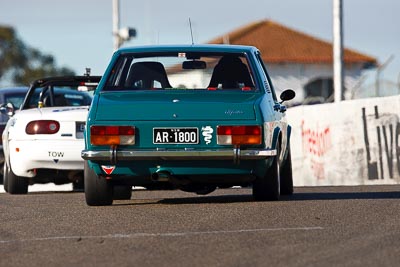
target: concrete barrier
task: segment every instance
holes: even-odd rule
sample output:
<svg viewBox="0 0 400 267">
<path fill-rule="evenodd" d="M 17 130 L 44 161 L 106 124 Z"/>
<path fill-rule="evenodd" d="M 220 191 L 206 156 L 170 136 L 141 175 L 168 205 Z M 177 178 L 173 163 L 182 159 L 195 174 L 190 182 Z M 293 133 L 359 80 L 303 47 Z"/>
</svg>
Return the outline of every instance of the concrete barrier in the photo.
<svg viewBox="0 0 400 267">
<path fill-rule="evenodd" d="M 346 101 L 338 103 L 293 107 L 288 109 L 287 114 L 288 122 L 293 126 L 291 142 L 294 182 L 294 186 L 337 185 L 395 184 L 400 184 L 400 96 L 374 98 Z"/>
</svg>

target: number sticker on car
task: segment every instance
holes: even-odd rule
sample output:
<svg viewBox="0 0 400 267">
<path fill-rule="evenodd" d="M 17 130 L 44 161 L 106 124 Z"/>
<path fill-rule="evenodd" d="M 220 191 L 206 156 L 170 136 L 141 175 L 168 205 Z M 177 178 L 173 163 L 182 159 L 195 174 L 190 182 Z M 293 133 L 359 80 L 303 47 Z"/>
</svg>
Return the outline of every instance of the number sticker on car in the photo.
<svg viewBox="0 0 400 267">
<path fill-rule="evenodd" d="M 156 144 L 198 144 L 198 128 L 153 128 L 153 143 Z"/>
<path fill-rule="evenodd" d="M 85 124 L 87 123 L 83 122 L 76 122 L 76 138 L 79 139 L 83 139 L 84 137 Z"/>
</svg>

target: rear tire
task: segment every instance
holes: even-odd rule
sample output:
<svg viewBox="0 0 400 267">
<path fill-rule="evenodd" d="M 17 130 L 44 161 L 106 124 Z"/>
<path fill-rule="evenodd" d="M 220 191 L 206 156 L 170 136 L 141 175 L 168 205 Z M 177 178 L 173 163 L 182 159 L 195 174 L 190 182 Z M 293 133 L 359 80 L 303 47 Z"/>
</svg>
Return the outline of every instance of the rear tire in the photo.
<svg viewBox="0 0 400 267">
<path fill-rule="evenodd" d="M 5 191 L 11 194 L 27 194 L 28 192 L 28 188 L 29 184 L 27 178 L 21 177 L 14 174 L 12 170 L 5 161 L 4 166 L 4 185 Z"/>
<path fill-rule="evenodd" d="M 98 176 L 89 166 L 86 159 L 84 162 L 84 183 L 85 197 L 87 205 L 92 206 L 102 206 L 111 205 L 113 201 L 113 187 L 110 181 L 109 181 L 104 177 Z"/>
<path fill-rule="evenodd" d="M 75 192 L 84 192 L 84 179 L 82 178 L 76 181 L 72 182 L 73 190 Z"/>
<path fill-rule="evenodd" d="M 280 179 L 281 177 L 281 182 L 280 187 L 281 195 L 292 195 L 294 191 L 293 186 L 292 164 L 291 159 L 291 151 L 290 146 L 289 144 L 288 150 L 288 154 L 284 163 L 282 166 L 281 170 L 281 174 Z"/>
<path fill-rule="evenodd" d="M 2 167 L 0 164 L 1 168 L 0 166 L 0 184 L 4 184 L 4 176 L 3 178 L 4 174 L 4 164 L 5 164 L 4 162 Z"/>
<path fill-rule="evenodd" d="M 276 149 L 278 154 L 273 158 L 273 162 L 263 177 L 258 177 L 253 183 L 253 196 L 256 201 L 274 201 L 279 200 L 280 196 L 280 171 L 279 160 L 280 148 L 278 142 Z"/>
<path fill-rule="evenodd" d="M 116 200 L 127 200 L 131 199 L 132 195 L 132 186 L 122 186 L 118 185 L 118 186 L 115 185 L 113 189 L 113 199 Z"/>
<path fill-rule="evenodd" d="M 5 174 L 6 172 L 6 164 L 4 161 L 3 170 L 3 185 L 5 192 L 9 193 L 8 192 L 8 179 Z"/>
</svg>

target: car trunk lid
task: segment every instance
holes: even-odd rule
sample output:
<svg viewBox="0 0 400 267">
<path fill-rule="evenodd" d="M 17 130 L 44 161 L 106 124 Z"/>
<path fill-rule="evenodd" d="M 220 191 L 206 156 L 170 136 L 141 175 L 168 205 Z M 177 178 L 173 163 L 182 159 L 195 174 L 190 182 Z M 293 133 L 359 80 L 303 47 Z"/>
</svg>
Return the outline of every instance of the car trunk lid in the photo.
<svg viewBox="0 0 400 267">
<path fill-rule="evenodd" d="M 39 108 L 32 109 L 26 110 L 19 112 L 15 115 L 17 120 L 19 129 L 24 132 L 25 132 L 26 125 L 32 121 L 49 120 L 53 120 L 59 122 L 60 128 L 58 132 L 50 135 L 46 134 L 26 135 L 20 135 L 19 134 L 20 138 L 44 140 L 48 139 L 57 140 L 83 139 L 83 134 L 87 116 L 88 110 L 88 106 L 71 107 L 61 107 Z"/>
<path fill-rule="evenodd" d="M 218 93 L 210 94 L 210 92 L 164 92 L 111 92 L 105 92 L 100 94 L 96 115 L 96 121 L 186 121 L 201 120 L 210 121 L 233 120 L 254 120 L 256 116 L 254 108 L 254 104 L 260 96 L 254 93 Z"/>
</svg>

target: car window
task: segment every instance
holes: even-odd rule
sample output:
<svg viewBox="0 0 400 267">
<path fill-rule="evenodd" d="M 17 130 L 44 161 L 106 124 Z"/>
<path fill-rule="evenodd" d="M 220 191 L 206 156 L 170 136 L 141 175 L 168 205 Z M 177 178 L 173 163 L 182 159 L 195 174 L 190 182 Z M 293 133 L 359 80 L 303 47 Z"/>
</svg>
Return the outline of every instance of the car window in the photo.
<svg viewBox="0 0 400 267">
<path fill-rule="evenodd" d="M 24 93 L 13 93 L 11 94 L 6 94 L 4 97 L 5 103 L 12 103 L 14 107 L 14 108 L 19 109 L 24 100 L 26 94 Z"/>
<path fill-rule="evenodd" d="M 250 70 L 247 58 L 244 53 L 225 53 L 187 52 L 183 51 L 178 53 L 159 53 L 127 54 L 121 55 L 114 66 L 110 76 L 107 80 L 106 86 L 103 90 L 157 90 L 161 89 L 168 90 L 193 90 L 197 89 L 210 90 L 229 90 L 236 89 L 239 91 L 255 91 L 256 89 L 253 76 Z"/>
<path fill-rule="evenodd" d="M 258 61 L 262 68 L 265 80 L 265 85 L 267 92 L 267 93 L 271 93 L 274 101 L 276 102 L 278 101 L 277 98 L 275 91 L 272 85 L 272 83 L 268 74 L 265 64 L 264 64 L 261 56 L 259 52 L 256 55 L 256 57 Z"/>
<path fill-rule="evenodd" d="M 38 87 L 34 91 L 30 96 L 30 98 L 28 102 L 29 108 L 35 108 L 41 105 L 44 107 L 69 106 L 86 106 L 90 105 L 92 100 L 92 96 L 88 92 L 82 91 L 77 91 L 76 88 L 66 87 L 59 87 L 53 88 L 51 87 L 45 88 Z M 41 102 L 41 104 L 38 103 Z"/>
</svg>

